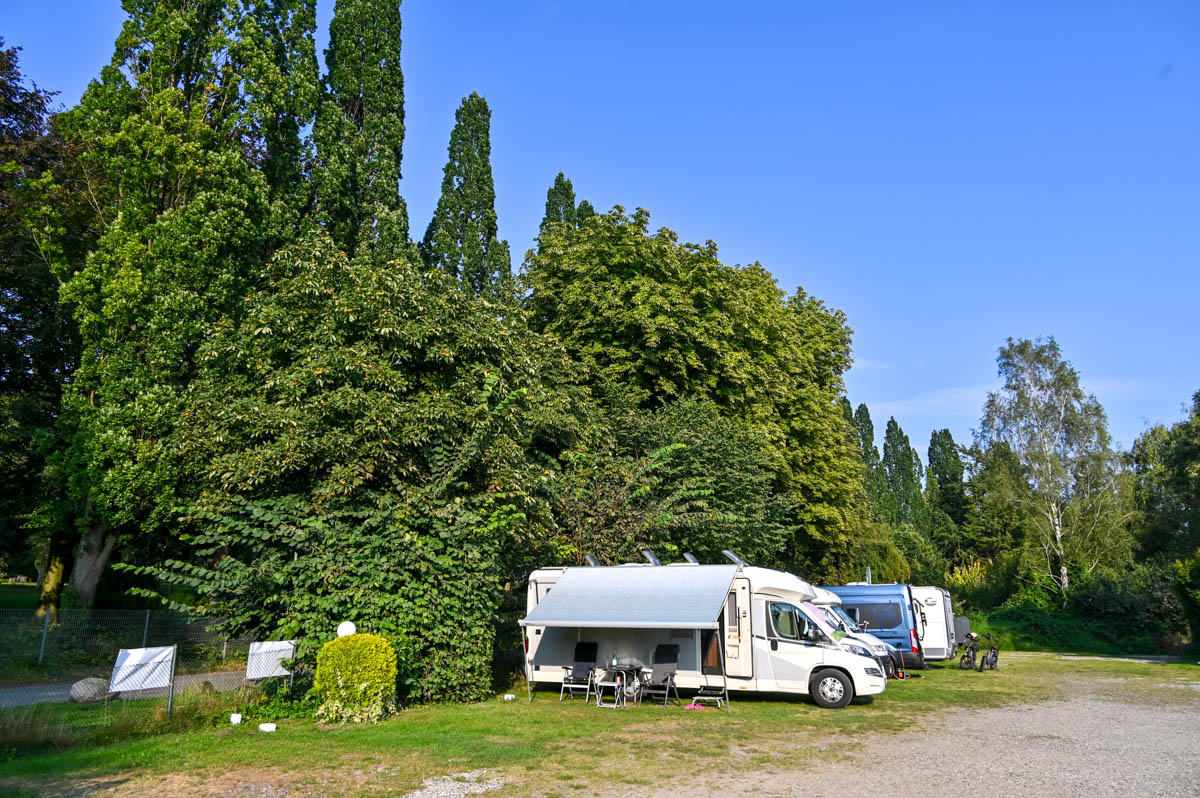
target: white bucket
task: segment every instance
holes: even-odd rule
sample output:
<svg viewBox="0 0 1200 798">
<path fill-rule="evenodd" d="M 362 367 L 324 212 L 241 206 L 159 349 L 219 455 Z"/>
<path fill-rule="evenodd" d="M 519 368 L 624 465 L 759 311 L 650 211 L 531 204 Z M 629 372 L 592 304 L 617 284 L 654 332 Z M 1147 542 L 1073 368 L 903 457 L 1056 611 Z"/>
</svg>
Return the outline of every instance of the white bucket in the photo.
<svg viewBox="0 0 1200 798">
<path fill-rule="evenodd" d="M 242 714 L 238 713 L 233 713 L 230 717 L 230 721 L 232 725 L 239 725 L 242 720 Z"/>
</svg>

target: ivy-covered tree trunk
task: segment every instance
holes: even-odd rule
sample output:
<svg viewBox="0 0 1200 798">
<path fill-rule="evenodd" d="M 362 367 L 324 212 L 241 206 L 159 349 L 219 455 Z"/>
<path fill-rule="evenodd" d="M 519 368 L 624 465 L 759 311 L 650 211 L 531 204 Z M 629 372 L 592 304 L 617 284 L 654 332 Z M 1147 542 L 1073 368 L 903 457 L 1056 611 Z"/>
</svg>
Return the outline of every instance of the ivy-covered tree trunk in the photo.
<svg viewBox="0 0 1200 798">
<path fill-rule="evenodd" d="M 44 558 L 40 571 L 38 590 L 37 617 L 42 617 L 49 611 L 53 620 L 57 620 L 57 613 L 61 600 L 61 596 L 65 583 L 69 558 L 74 537 L 59 530 L 48 536 Z"/>
</svg>

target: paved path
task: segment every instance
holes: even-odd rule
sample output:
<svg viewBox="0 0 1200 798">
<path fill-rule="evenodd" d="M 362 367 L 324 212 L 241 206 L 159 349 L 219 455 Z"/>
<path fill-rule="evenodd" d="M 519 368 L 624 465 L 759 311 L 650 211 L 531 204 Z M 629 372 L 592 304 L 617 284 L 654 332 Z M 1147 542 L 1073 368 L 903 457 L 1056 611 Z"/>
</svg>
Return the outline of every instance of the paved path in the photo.
<svg viewBox="0 0 1200 798">
<path fill-rule="evenodd" d="M 64 703 L 69 701 L 71 687 L 74 682 L 57 682 L 0 688 L 0 708 L 10 708 L 35 705 L 42 703 Z M 208 680 L 218 692 L 232 692 L 245 684 L 245 668 L 239 670 L 193 674 L 177 674 L 175 684 L 176 695 L 190 687 Z M 164 688 L 149 690 L 129 691 L 119 694 L 121 698 L 132 699 L 143 698 L 166 697 L 168 691 Z"/>
</svg>

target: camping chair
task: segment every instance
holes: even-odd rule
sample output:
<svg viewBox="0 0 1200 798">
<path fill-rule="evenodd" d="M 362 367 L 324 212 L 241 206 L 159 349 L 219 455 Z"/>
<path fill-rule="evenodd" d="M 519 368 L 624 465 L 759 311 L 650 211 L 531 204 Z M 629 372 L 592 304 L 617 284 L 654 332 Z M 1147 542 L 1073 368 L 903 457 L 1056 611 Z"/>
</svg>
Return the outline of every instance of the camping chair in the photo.
<svg viewBox="0 0 1200 798">
<path fill-rule="evenodd" d="M 679 651 L 679 646 L 663 644 L 655 647 L 652 660 L 652 671 L 642 684 L 638 696 L 639 705 L 643 696 L 649 695 L 655 698 L 661 694 L 666 708 L 671 692 L 674 693 L 675 701 L 681 704 L 675 681 L 675 675 L 677 670 Z"/>
<path fill-rule="evenodd" d="M 560 703 L 565 693 L 571 699 L 579 689 L 585 689 L 585 701 L 589 700 L 597 658 L 598 644 L 594 642 L 578 642 L 575 648 L 573 664 L 567 668 L 564 674 L 560 691 Z"/>
</svg>

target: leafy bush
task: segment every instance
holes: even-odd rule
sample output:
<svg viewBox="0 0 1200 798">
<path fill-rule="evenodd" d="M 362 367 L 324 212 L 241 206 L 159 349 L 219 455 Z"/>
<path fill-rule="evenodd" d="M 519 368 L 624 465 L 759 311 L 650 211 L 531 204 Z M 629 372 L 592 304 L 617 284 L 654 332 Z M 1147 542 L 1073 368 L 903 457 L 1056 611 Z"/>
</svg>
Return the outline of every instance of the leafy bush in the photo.
<svg viewBox="0 0 1200 798">
<path fill-rule="evenodd" d="M 1125 623 L 1115 627 L 1112 623 L 1082 617 L 1064 610 L 1049 610 L 1030 604 L 1016 606 L 1006 606 L 988 613 L 968 614 L 972 622 L 972 631 L 982 634 L 989 632 L 997 636 L 1001 650 L 1035 650 L 1103 654 L 1142 654 L 1158 652 L 1160 646 L 1159 637 L 1151 630 L 1133 628 Z"/>
<path fill-rule="evenodd" d="M 256 693 L 238 707 L 237 711 L 243 715 L 244 722 L 274 721 L 282 718 L 301 719 L 313 719 L 319 705 L 315 695 L 311 689 L 313 680 L 311 670 L 297 676 L 293 684 L 289 685 L 288 680 L 281 677 L 265 680 Z"/>
<path fill-rule="evenodd" d="M 1192 557 L 1184 561 L 1175 562 L 1174 567 L 1176 579 L 1176 588 L 1190 627 L 1193 643 L 1200 642 L 1200 549 Z"/>
<path fill-rule="evenodd" d="M 397 662 L 395 650 L 385 638 L 367 634 L 356 634 L 337 638 L 325 644 L 319 652 L 313 690 L 320 703 L 316 711 L 316 719 L 328 722 L 353 722 L 376 721 L 392 713 L 395 709 Z"/>
</svg>

